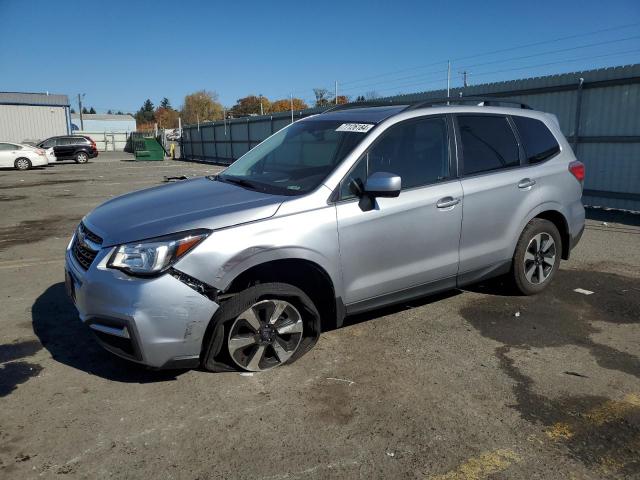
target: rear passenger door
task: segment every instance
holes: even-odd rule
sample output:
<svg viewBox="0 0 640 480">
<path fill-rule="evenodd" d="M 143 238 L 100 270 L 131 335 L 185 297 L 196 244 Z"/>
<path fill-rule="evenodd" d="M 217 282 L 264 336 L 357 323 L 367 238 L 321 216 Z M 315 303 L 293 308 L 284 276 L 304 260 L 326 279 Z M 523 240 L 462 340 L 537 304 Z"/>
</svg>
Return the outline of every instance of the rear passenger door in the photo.
<svg viewBox="0 0 640 480">
<path fill-rule="evenodd" d="M 509 116 L 485 114 L 455 114 L 459 152 L 459 167 L 464 195 L 463 220 L 460 244 L 460 258 L 459 283 L 467 283 L 492 272 L 498 272 L 509 267 L 522 220 L 536 202 L 537 191 L 533 179 L 526 177 L 521 166 L 524 156 Z"/>
<path fill-rule="evenodd" d="M 55 154 L 58 159 L 69 159 L 73 158 L 74 150 L 75 148 L 74 143 L 74 139 L 69 137 L 60 137 L 56 139 L 56 146 L 54 149 Z"/>
</svg>

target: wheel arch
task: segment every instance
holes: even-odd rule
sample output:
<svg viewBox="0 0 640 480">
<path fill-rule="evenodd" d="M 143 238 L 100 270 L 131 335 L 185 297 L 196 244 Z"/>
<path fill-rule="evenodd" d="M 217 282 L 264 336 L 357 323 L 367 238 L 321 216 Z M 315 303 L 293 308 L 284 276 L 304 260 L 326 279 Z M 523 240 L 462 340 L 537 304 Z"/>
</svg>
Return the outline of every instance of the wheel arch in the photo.
<svg viewBox="0 0 640 480">
<path fill-rule="evenodd" d="M 344 314 L 340 299 L 336 297 L 336 289 L 330 274 L 319 264 L 311 260 L 300 258 L 281 258 L 262 262 L 249 267 L 243 270 L 232 279 L 222 293 L 223 297 L 236 293 L 258 283 L 268 283 L 272 282 L 287 283 L 298 288 L 307 294 L 314 302 L 320 314 L 322 322 L 322 330 L 331 329 L 341 325 Z"/>
<path fill-rule="evenodd" d="M 518 236 L 514 243 L 514 251 L 515 249 L 515 244 L 519 238 L 527 224 L 534 218 L 539 218 L 547 220 L 553 223 L 560 233 L 562 244 L 562 253 L 561 258 L 568 261 L 571 247 L 570 232 L 566 214 L 564 213 L 561 205 L 554 202 L 548 202 L 540 205 L 531 211 L 527 216 L 525 221 L 521 224 L 518 232 Z"/>
</svg>

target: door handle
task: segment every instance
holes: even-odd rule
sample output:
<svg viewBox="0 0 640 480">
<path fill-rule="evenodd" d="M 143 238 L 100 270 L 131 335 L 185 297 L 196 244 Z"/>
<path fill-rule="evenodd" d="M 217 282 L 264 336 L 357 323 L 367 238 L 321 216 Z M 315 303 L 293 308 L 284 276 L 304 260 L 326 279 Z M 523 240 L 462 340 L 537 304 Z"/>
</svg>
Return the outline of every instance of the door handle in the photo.
<svg viewBox="0 0 640 480">
<path fill-rule="evenodd" d="M 437 208 L 440 209 L 448 209 L 452 208 L 460 202 L 460 198 L 455 198 L 448 196 L 449 197 L 444 197 L 439 200 L 436 204 Z"/>
<path fill-rule="evenodd" d="M 532 179 L 528 178 L 523 178 L 525 179 L 520 180 L 518 184 L 518 188 L 523 189 L 529 189 L 535 185 L 536 181 Z"/>
</svg>

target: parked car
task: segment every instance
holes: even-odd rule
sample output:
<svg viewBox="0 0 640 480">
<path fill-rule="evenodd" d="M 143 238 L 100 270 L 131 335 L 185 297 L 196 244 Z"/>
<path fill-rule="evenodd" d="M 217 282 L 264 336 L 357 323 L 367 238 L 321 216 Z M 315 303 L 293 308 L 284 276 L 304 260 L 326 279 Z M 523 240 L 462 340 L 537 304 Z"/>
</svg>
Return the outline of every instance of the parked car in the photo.
<svg viewBox="0 0 640 480">
<path fill-rule="evenodd" d="M 174 130 L 166 134 L 166 139 L 170 141 L 176 141 L 180 140 L 181 137 L 179 129 L 174 129 Z"/>
<path fill-rule="evenodd" d="M 59 136 L 49 138 L 39 143 L 37 147 L 44 148 L 53 148 L 55 153 L 56 161 L 69 160 L 73 160 L 77 163 L 87 163 L 89 159 L 94 158 L 98 156 L 98 152 L 96 144 L 89 136 L 79 135 L 72 135 L 68 136 Z"/>
<path fill-rule="evenodd" d="M 18 170 L 27 170 L 33 167 L 40 166 L 44 166 L 48 165 L 48 158 L 45 150 L 27 145 L 5 142 L 0 142 L 0 167 L 12 167 Z"/>
<path fill-rule="evenodd" d="M 529 109 L 500 106 L 512 102 L 464 99 L 414 104 L 352 108 L 342 107 L 297 121 L 256 146 L 220 174 L 147 189 L 107 201 L 83 218 L 66 251 L 66 285 L 83 321 L 107 349 L 126 358 L 154 367 L 202 367 L 215 371 L 236 368 L 257 372 L 295 361 L 314 345 L 322 328 L 340 326 L 346 316 L 505 274 L 519 294 L 536 295 L 550 285 L 562 259 L 568 259 L 584 230 L 585 213 L 581 200 L 585 168 L 575 157 L 554 116 Z"/>
</svg>

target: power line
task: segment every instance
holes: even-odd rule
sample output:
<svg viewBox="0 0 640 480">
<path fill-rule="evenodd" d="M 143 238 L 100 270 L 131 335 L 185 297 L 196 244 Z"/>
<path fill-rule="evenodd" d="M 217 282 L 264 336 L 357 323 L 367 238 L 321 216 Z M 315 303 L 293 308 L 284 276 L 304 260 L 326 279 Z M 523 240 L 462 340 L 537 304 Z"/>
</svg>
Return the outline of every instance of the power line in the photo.
<svg viewBox="0 0 640 480">
<path fill-rule="evenodd" d="M 547 40 L 500 49 L 492 51 L 459 57 L 450 60 L 453 62 L 485 56 L 536 46 L 587 36 L 634 27 L 640 25 L 640 21 L 629 24 L 621 25 L 573 35 L 565 36 Z M 396 74 L 418 69 L 444 64 L 448 60 L 441 60 L 441 61 L 413 67 L 406 68 L 363 78 L 341 82 L 341 84 L 345 85 Z"/>
<path fill-rule="evenodd" d="M 640 49 L 634 49 L 621 52 L 603 54 L 594 56 L 594 55 L 587 56 L 579 58 L 568 59 L 540 64 L 505 69 L 488 72 L 474 73 L 474 77 L 493 74 L 526 69 L 535 68 L 546 66 L 555 65 L 565 63 L 573 63 L 579 61 L 600 58 L 623 55 L 640 52 Z"/>
<path fill-rule="evenodd" d="M 569 51 L 622 42 L 636 39 L 640 39 L 640 36 L 633 36 L 629 37 L 602 42 L 598 42 L 566 48 L 553 50 L 527 55 L 507 58 L 505 59 L 462 66 L 457 68 L 464 70 L 476 67 L 494 64 L 504 63 L 510 61 L 519 60 L 536 57 L 537 56 L 549 55 Z M 380 81 L 364 85 L 346 88 L 343 88 L 342 91 L 352 91 L 387 83 L 394 82 L 416 78 L 422 78 L 436 74 L 446 72 L 446 70 L 440 70 L 436 71 L 428 72 L 420 74 Z"/>
<path fill-rule="evenodd" d="M 506 59 L 492 61 L 475 64 L 467 65 L 458 68 L 465 69 L 492 64 L 501 63 L 517 60 L 530 58 L 538 56 L 547 55 L 591 47 L 612 44 L 636 39 L 640 39 L 640 35 L 634 36 L 602 42 L 598 42 L 589 44 L 566 48 L 553 50 L 522 56 L 506 58 Z"/>
</svg>

